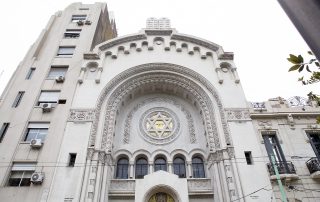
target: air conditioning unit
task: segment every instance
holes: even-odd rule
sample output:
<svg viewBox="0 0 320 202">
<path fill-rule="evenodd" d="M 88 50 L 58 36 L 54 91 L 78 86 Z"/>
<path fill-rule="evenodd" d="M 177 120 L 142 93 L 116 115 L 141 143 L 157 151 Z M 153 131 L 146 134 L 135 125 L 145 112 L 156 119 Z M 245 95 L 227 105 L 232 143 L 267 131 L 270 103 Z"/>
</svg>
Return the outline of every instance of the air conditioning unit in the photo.
<svg viewBox="0 0 320 202">
<path fill-rule="evenodd" d="M 87 20 L 85 22 L 86 25 L 91 25 L 93 23 L 91 21 Z"/>
<path fill-rule="evenodd" d="M 41 184 L 43 182 L 44 178 L 44 173 L 40 172 L 34 172 L 31 176 L 31 177 L 30 181 L 34 184 Z"/>
<path fill-rule="evenodd" d="M 42 140 L 40 139 L 31 139 L 30 143 L 30 147 L 35 148 L 40 148 L 42 145 Z"/>
<path fill-rule="evenodd" d="M 81 20 L 80 19 L 77 23 L 78 26 L 80 26 L 84 25 L 84 22 Z"/>
<path fill-rule="evenodd" d="M 44 113 L 45 112 L 50 112 L 53 107 L 52 103 L 43 103 L 40 105 Z"/>
<path fill-rule="evenodd" d="M 61 83 L 64 82 L 65 78 L 64 76 L 59 76 L 55 78 L 55 79 L 57 83 Z"/>
</svg>

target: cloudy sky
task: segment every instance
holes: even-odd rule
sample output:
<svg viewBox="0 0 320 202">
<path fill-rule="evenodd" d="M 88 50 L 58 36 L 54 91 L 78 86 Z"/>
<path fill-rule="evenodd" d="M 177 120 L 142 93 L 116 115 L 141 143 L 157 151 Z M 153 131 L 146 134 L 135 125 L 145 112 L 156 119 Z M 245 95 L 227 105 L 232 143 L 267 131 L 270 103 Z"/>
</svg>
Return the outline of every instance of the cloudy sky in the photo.
<svg viewBox="0 0 320 202">
<path fill-rule="evenodd" d="M 176 28 L 178 32 L 203 38 L 223 46 L 223 50 L 235 53 L 235 61 L 244 91 L 249 101 L 263 101 L 278 96 L 289 98 L 296 95 L 304 96 L 311 90 L 316 92 L 320 85 L 304 87 L 296 81 L 300 75 L 296 73 L 288 73 L 289 63 L 285 60 L 289 53 L 306 55 L 309 49 L 276 0 L 201 0 L 197 1 L 191 0 L 107 0 L 108 7 L 114 14 L 120 36 L 137 32 L 145 26 L 145 20 L 149 17 L 170 17 L 172 27 Z M 0 42 L 1 46 L 0 75 L 0 92 L 2 92 L 10 77 L 46 24 L 50 17 L 58 10 L 62 10 L 74 1 L 68 0 L 57 0 L 53 1 L 45 0 L 16 0 L 2 2 L 0 15 L 1 23 Z M 87 0 L 82 3 L 95 3 Z"/>
</svg>

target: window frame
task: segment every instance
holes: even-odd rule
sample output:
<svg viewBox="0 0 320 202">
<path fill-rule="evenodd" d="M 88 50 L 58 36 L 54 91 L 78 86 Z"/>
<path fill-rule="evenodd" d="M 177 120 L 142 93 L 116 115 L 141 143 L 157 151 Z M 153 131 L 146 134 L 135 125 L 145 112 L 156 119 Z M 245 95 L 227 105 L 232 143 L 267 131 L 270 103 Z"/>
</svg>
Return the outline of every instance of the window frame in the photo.
<svg viewBox="0 0 320 202">
<path fill-rule="evenodd" d="M 57 104 L 59 102 L 60 92 L 59 90 L 42 90 L 40 93 L 37 103 L 37 106 L 42 106 L 40 105 L 46 103 L 50 103 Z M 50 97 L 52 96 L 46 96 L 42 94 L 47 93 L 48 93 L 48 95 L 51 93 L 57 93 L 54 95 L 58 95 L 56 97 L 54 96 Z M 41 97 L 43 96 L 44 98 Z M 57 98 L 55 99 L 52 98 Z M 49 98 L 51 99 L 48 99 Z"/>
<path fill-rule="evenodd" d="M 26 76 L 25 80 L 31 80 L 32 77 L 36 69 L 35 67 L 31 67 L 28 72 Z"/>
<path fill-rule="evenodd" d="M 69 66 L 65 65 L 66 66 L 51 66 L 47 76 L 46 79 L 47 80 L 52 80 L 56 79 L 56 78 L 61 76 L 65 77 L 66 74 L 68 70 Z M 58 69 L 65 70 L 63 71 L 59 71 L 58 70 Z M 55 76 L 54 72 L 55 73 L 57 74 Z M 55 70 L 56 70 L 58 71 L 54 71 Z"/>
<path fill-rule="evenodd" d="M 205 178 L 206 175 L 204 166 L 204 162 L 202 158 L 198 156 L 196 156 L 192 158 L 192 177 L 195 178 Z M 195 162 L 195 159 L 198 159 L 202 162 Z"/>
<path fill-rule="evenodd" d="M 176 157 L 175 159 L 174 157 L 173 164 L 173 173 L 179 176 L 179 178 L 186 178 L 186 164 L 184 158 L 180 157 Z M 182 162 L 177 162 L 177 160 L 182 160 Z"/>
<path fill-rule="evenodd" d="M 71 57 L 73 56 L 75 52 L 76 46 L 59 46 L 58 49 L 56 56 L 59 57 Z"/>
<path fill-rule="evenodd" d="M 146 175 L 147 175 L 149 170 L 148 167 L 148 160 L 146 158 L 142 157 L 141 157 L 137 159 L 135 163 L 135 178 L 137 179 L 141 179 Z M 141 162 L 144 161 L 146 162 Z"/>
<path fill-rule="evenodd" d="M 86 20 L 88 16 L 85 14 L 75 14 L 71 16 L 71 21 L 72 23 L 76 23 L 80 21 L 85 21 Z"/>
<path fill-rule="evenodd" d="M 320 138 L 320 131 L 316 130 L 309 130 L 305 131 L 305 132 L 309 140 L 311 146 L 313 150 L 313 151 L 318 159 L 320 160 L 320 150 L 317 149 L 317 145 L 316 145 L 315 141 L 312 140 L 315 139 L 311 136 L 318 136 L 319 140 Z"/>
<path fill-rule="evenodd" d="M 49 131 L 49 127 L 50 123 L 48 122 L 29 122 L 27 127 L 23 141 L 24 142 L 30 142 L 32 139 L 41 139 L 42 142 L 44 142 L 47 136 Z M 35 135 L 33 135 L 31 138 L 31 134 L 37 134 Z M 32 130 L 34 131 L 31 133 L 30 132 Z M 38 138 L 39 136 L 40 135 L 41 135 L 40 138 Z"/>
<path fill-rule="evenodd" d="M 10 173 L 7 181 L 6 186 L 15 187 L 30 186 L 31 184 L 31 175 L 35 172 L 36 166 L 36 162 L 13 162 L 13 163 L 11 167 Z M 18 183 L 18 184 L 12 180 L 14 180 L 15 179 L 20 179 Z M 14 177 L 14 175 L 18 175 L 18 177 Z M 24 176 L 27 175 L 27 177 Z"/>
<path fill-rule="evenodd" d="M 23 97 L 25 93 L 25 91 L 19 91 L 14 100 L 13 105 L 12 103 L 12 108 L 17 108 L 20 104 Z"/>
<path fill-rule="evenodd" d="M 82 29 L 66 29 L 66 31 L 64 33 L 64 38 L 67 39 L 75 39 L 79 38 L 81 33 Z"/>
<path fill-rule="evenodd" d="M 4 122 L 2 125 L 2 126 L 0 130 L 0 143 L 1 143 L 5 136 L 8 129 L 10 125 L 10 123 L 8 122 Z"/>
<path fill-rule="evenodd" d="M 128 158 L 125 158 L 124 157 L 120 158 L 117 162 L 116 174 L 115 178 L 118 179 L 128 179 L 129 175 L 129 162 Z M 121 162 L 121 161 L 125 161 L 126 162 Z"/>
<path fill-rule="evenodd" d="M 161 170 L 162 170 L 167 172 L 168 168 L 167 161 L 164 157 L 157 157 L 154 162 L 154 172 Z M 163 160 L 163 162 L 158 162 L 161 160 Z"/>
</svg>

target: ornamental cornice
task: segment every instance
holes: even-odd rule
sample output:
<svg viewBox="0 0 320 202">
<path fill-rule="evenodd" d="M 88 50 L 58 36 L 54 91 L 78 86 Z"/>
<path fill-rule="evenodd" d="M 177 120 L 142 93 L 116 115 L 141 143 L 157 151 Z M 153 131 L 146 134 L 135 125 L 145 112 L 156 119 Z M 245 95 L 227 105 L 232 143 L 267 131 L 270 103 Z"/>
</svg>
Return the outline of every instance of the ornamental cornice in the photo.
<svg viewBox="0 0 320 202">
<path fill-rule="evenodd" d="M 95 109 L 70 109 L 68 120 L 70 122 L 92 122 L 94 120 L 95 116 Z"/>
<path fill-rule="evenodd" d="M 108 42 L 107 42 L 99 47 L 99 50 L 103 51 L 114 46 L 124 43 L 138 40 L 142 40 L 147 38 L 145 34 L 135 34 L 137 35 L 128 36 L 120 38 L 116 38 Z"/>
<path fill-rule="evenodd" d="M 212 43 L 202 40 L 189 36 L 178 34 L 172 34 L 171 39 L 175 40 L 179 40 L 188 42 L 196 44 L 207 48 L 215 52 L 219 50 L 220 48 L 220 46 L 211 42 Z"/>
</svg>

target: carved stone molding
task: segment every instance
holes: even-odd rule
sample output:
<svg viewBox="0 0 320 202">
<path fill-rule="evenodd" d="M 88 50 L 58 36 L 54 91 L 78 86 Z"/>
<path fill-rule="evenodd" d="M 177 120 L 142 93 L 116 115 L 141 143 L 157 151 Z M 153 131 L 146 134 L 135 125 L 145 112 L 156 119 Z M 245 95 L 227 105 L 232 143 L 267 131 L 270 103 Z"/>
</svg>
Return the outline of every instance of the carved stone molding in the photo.
<svg viewBox="0 0 320 202">
<path fill-rule="evenodd" d="M 173 31 L 171 30 L 145 30 L 145 33 L 148 35 L 171 35 Z"/>
<path fill-rule="evenodd" d="M 147 38 L 145 34 L 139 34 L 135 35 L 125 37 L 119 38 L 118 38 L 111 40 L 108 42 L 107 42 L 99 47 L 100 50 L 103 51 L 114 46 L 124 43 L 138 40 L 142 40 Z"/>
<path fill-rule="evenodd" d="M 208 191 L 212 191 L 211 180 L 212 179 L 187 179 L 188 188 L 189 192 L 199 192 Z"/>
<path fill-rule="evenodd" d="M 211 42 L 206 42 L 208 41 L 198 39 L 193 37 L 188 36 L 179 34 L 172 34 L 171 39 L 184 41 L 196 44 L 207 48 L 215 52 L 219 50 L 220 48 L 220 46 Z"/>
<path fill-rule="evenodd" d="M 92 160 L 94 152 L 94 148 L 88 148 L 87 151 L 87 159 Z"/>
<path fill-rule="evenodd" d="M 216 126 L 214 107 L 212 101 L 217 106 L 225 136 L 226 143 L 231 145 L 230 135 L 221 100 L 212 84 L 205 78 L 196 72 L 187 68 L 177 65 L 166 63 L 150 63 L 141 65 L 128 69 L 112 79 L 103 90 L 97 102 L 95 117 L 90 138 L 90 145 L 94 144 L 102 106 L 105 102 L 106 98 L 108 97 L 106 104 L 107 108 L 105 112 L 105 125 L 104 127 L 101 148 L 105 149 L 109 152 L 111 152 L 112 139 L 113 137 L 116 112 L 118 106 L 121 100 L 127 93 L 143 84 L 145 85 L 148 82 L 166 82 L 172 85 L 181 87 L 187 90 L 198 102 L 203 113 L 205 126 L 206 128 L 208 143 L 211 150 L 215 150 L 215 148 L 220 148 L 220 142 Z M 210 92 L 213 99 L 205 92 L 203 88 Z M 198 85 L 193 81 L 197 81 Z M 200 83 L 203 87 L 199 87 Z"/>
<path fill-rule="evenodd" d="M 96 53 L 84 53 L 83 56 L 84 59 L 87 60 L 99 60 L 100 58 L 100 56 Z"/>
<path fill-rule="evenodd" d="M 228 121 L 251 121 L 250 114 L 249 110 L 247 109 L 225 109 Z"/>
<path fill-rule="evenodd" d="M 70 109 L 70 115 L 69 113 L 68 121 L 73 122 L 90 122 L 94 120 L 95 116 L 95 109 Z"/>
<path fill-rule="evenodd" d="M 258 126 L 263 129 L 271 129 L 272 127 L 272 121 L 268 120 L 259 120 L 258 122 Z"/>
<path fill-rule="evenodd" d="M 132 117 L 135 112 L 140 108 L 148 104 L 155 102 L 163 102 L 171 104 L 175 106 L 181 110 L 185 115 L 185 116 L 187 119 L 188 123 L 188 127 L 190 135 L 190 141 L 191 143 L 195 143 L 196 142 L 196 138 L 194 126 L 194 122 L 192 117 L 189 111 L 182 105 L 180 105 L 178 101 L 172 98 L 162 97 L 153 97 L 142 101 L 131 110 L 127 116 L 125 123 L 124 133 L 123 142 L 126 144 L 128 144 L 130 139 L 130 133 Z"/>
<path fill-rule="evenodd" d="M 134 192 L 135 190 L 135 180 L 125 180 L 121 179 L 121 180 L 112 179 L 110 182 L 110 186 L 109 191 L 112 192 Z"/>
</svg>

